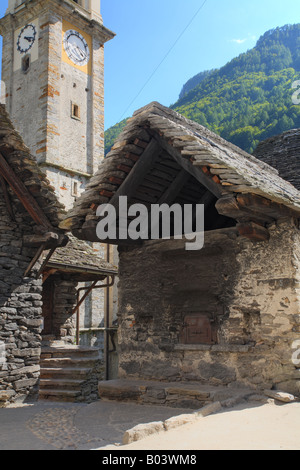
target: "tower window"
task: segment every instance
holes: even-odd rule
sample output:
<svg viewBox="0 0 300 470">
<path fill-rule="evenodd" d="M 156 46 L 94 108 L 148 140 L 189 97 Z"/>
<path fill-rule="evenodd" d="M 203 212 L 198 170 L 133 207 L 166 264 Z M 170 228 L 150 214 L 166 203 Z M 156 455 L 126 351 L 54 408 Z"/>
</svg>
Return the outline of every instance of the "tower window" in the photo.
<svg viewBox="0 0 300 470">
<path fill-rule="evenodd" d="M 71 117 L 74 119 L 80 120 L 80 108 L 77 104 L 72 102 L 71 107 Z"/>
<path fill-rule="evenodd" d="M 74 197 L 78 196 L 78 183 L 75 181 L 73 181 L 72 186 L 72 196 L 74 196 Z"/>
<path fill-rule="evenodd" d="M 22 63 L 21 65 L 23 73 L 27 73 L 29 71 L 31 63 L 31 57 L 29 53 L 22 58 Z"/>
<path fill-rule="evenodd" d="M 88 10 L 90 9 L 90 0 L 73 0 L 74 2 L 75 3 L 76 3 L 82 7 Z"/>
</svg>

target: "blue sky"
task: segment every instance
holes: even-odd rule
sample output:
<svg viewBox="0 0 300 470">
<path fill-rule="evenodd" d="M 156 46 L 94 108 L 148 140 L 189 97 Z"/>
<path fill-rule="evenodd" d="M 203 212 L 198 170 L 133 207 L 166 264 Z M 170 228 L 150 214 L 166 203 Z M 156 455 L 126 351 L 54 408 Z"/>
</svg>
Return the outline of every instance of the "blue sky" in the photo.
<svg viewBox="0 0 300 470">
<path fill-rule="evenodd" d="M 126 117 L 131 116 L 135 110 L 155 100 L 166 106 L 173 104 L 177 99 L 183 85 L 189 78 L 202 71 L 220 67 L 231 59 L 255 46 L 257 39 L 267 30 L 287 24 L 300 23 L 300 0 L 113 0 L 101 0 L 101 11 L 105 26 L 116 33 L 116 37 L 105 45 L 105 127 L 108 128 Z M 0 15 L 4 14 L 9 0 L 0 0 Z"/>
</svg>

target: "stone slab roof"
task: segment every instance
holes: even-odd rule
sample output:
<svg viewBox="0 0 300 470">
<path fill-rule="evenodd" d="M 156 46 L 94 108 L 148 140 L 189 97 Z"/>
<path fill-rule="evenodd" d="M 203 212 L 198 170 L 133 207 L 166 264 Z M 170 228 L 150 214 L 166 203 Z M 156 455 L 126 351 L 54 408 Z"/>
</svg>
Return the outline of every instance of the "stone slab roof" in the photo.
<svg viewBox="0 0 300 470">
<path fill-rule="evenodd" d="M 277 169 L 281 177 L 292 184 L 296 188 L 300 191 L 300 129 L 292 129 L 282 134 L 270 138 L 260 143 L 253 154 L 256 158 L 267 163 Z"/>
<path fill-rule="evenodd" d="M 64 206 L 59 202 L 55 193 L 55 189 L 50 183 L 45 174 L 39 167 L 34 157 L 30 154 L 30 150 L 25 145 L 20 135 L 15 129 L 4 106 L 0 104 L 0 153 L 13 171 L 16 176 L 18 176 L 36 202 L 40 209 L 46 216 L 53 228 L 58 233 L 63 232 L 58 226 L 61 221 L 67 215 Z M 46 267 L 55 267 L 57 268 L 68 267 L 69 272 L 89 272 L 100 275 L 104 273 L 116 273 L 116 268 L 108 263 L 87 243 L 77 239 L 73 235 L 68 235 L 69 240 L 66 246 L 57 247 Z"/>
<path fill-rule="evenodd" d="M 228 142 L 202 126 L 157 103 L 153 102 L 143 108 L 136 111 L 116 141 L 110 152 L 88 184 L 86 190 L 77 201 L 61 225 L 64 229 L 72 230 L 75 235 L 83 239 L 90 239 L 91 229 L 97 223 L 96 210 L 99 204 L 110 202 L 115 195 L 120 193 L 123 183 L 134 170 L 138 167 L 141 156 L 145 157 L 146 149 L 151 140 L 155 140 L 158 145 L 157 153 L 161 153 L 161 159 L 159 163 L 170 169 L 176 163 L 198 177 L 198 181 L 204 179 L 204 186 L 212 192 L 218 198 L 238 194 L 254 194 L 286 207 L 300 214 L 300 192 L 288 182 L 280 177 L 277 170 Z M 160 201 L 162 190 L 163 176 L 158 183 L 157 174 L 152 173 L 152 200 L 148 193 L 148 201 Z M 133 198 L 136 203 L 143 201 L 140 187 Z M 172 182 L 172 176 L 169 170 L 169 174 L 165 174 L 169 187 Z M 154 187 L 157 192 L 157 198 L 154 197 Z M 187 183 L 191 190 L 192 180 Z"/>
<path fill-rule="evenodd" d="M 30 194 L 35 200 L 54 228 L 58 227 L 59 223 L 65 216 L 66 212 L 64 207 L 57 199 L 54 187 L 53 188 L 46 176 L 38 166 L 35 158 L 31 155 L 29 150 L 24 143 L 20 135 L 14 127 L 4 106 L 0 104 L 0 152 L 4 157 L 10 167 L 14 172 L 22 181 L 28 190 Z"/>
<path fill-rule="evenodd" d="M 92 274 L 103 274 L 104 276 L 108 274 L 117 274 L 117 268 L 104 260 L 96 250 L 87 243 L 78 239 L 71 234 L 69 234 L 69 243 L 64 247 L 57 248 L 48 263 L 47 268 L 56 268 L 63 271 L 71 273 L 76 272 L 84 272 Z"/>
</svg>

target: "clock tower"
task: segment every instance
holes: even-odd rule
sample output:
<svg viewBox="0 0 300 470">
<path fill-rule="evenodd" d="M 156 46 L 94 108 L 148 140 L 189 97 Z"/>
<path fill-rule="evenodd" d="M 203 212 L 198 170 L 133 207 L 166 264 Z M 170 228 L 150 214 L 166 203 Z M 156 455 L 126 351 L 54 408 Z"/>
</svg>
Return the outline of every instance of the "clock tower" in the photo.
<svg viewBox="0 0 300 470">
<path fill-rule="evenodd" d="M 5 15 L 0 21 L 0 32 L 3 38 L 2 75 L 2 99 L 16 128 L 55 188 L 59 199 L 68 209 L 72 206 L 76 197 L 83 191 L 88 180 L 95 171 L 104 155 L 104 44 L 114 37 L 114 33 L 104 27 L 100 11 L 100 0 L 9 0 L 8 8 Z"/>
</svg>

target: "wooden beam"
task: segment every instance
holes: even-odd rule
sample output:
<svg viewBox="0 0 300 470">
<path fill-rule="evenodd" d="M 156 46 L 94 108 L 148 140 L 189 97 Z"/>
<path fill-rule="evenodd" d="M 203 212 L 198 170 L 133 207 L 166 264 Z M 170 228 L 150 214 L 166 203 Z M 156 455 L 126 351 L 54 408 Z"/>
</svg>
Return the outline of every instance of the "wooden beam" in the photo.
<svg viewBox="0 0 300 470">
<path fill-rule="evenodd" d="M 280 204 L 258 195 L 250 193 L 239 194 L 235 197 L 240 208 L 251 211 L 257 213 L 263 214 L 267 217 L 277 219 L 289 216 L 290 217 L 299 218 L 300 214 L 292 209 L 282 204 Z"/>
<path fill-rule="evenodd" d="M 160 152 L 160 148 L 157 142 L 153 138 L 149 143 L 144 151 L 122 184 L 118 189 L 109 202 L 109 203 L 115 207 L 117 207 L 119 198 L 121 196 L 127 196 L 129 201 L 132 197 L 136 190 L 141 184 L 144 178 L 159 157 Z"/>
<path fill-rule="evenodd" d="M 4 197 L 4 198 L 8 212 L 13 222 L 14 221 L 15 223 L 15 216 L 12 207 L 11 203 L 7 189 L 7 186 L 5 180 L 1 174 L 0 176 L 0 183 L 3 191 Z"/>
<path fill-rule="evenodd" d="M 41 235 L 39 234 L 25 235 L 23 238 L 24 242 L 24 246 L 31 247 L 38 247 L 42 244 L 46 243 L 47 249 L 51 247 L 52 246 L 57 246 L 60 238 L 58 234 L 53 232 L 47 232 Z"/>
<path fill-rule="evenodd" d="M 98 221 L 92 220 L 86 221 L 83 228 L 79 230 L 74 230 L 74 235 L 81 239 L 87 240 L 91 242 L 95 242 L 99 243 L 115 245 L 126 246 L 135 246 L 139 245 L 139 246 L 143 244 L 143 240 L 132 240 L 129 238 L 125 240 L 113 239 L 105 239 L 103 240 L 98 238 L 96 233 L 97 225 Z"/>
<path fill-rule="evenodd" d="M 158 204 L 162 204 L 164 203 L 169 204 L 173 203 L 177 196 L 190 178 L 190 174 L 183 169 L 182 169 L 158 201 Z"/>
<path fill-rule="evenodd" d="M 44 285 L 45 281 L 49 278 L 48 277 L 56 273 L 57 271 L 58 270 L 53 268 L 51 269 L 50 269 L 46 271 L 44 269 L 42 282 Z"/>
<path fill-rule="evenodd" d="M 20 179 L 14 172 L 7 162 L 1 152 L 0 155 L 0 174 L 7 182 L 11 188 L 17 196 L 23 205 L 26 210 L 37 224 L 43 226 L 48 229 L 53 229 L 51 224 L 34 198 Z"/>
<path fill-rule="evenodd" d="M 259 207 L 250 206 L 245 203 L 241 204 L 237 196 L 233 195 L 229 195 L 221 198 L 216 202 L 216 208 L 219 214 L 224 216 L 229 217 L 238 221 L 251 220 L 256 223 L 265 224 L 272 223 L 275 219 L 261 209 L 258 211 Z"/>
<path fill-rule="evenodd" d="M 40 258 L 42 254 L 42 253 L 45 249 L 46 244 L 42 244 L 38 249 L 34 257 L 28 266 L 24 274 L 24 277 L 27 277 L 30 273 L 35 264 L 37 263 Z"/>
<path fill-rule="evenodd" d="M 47 265 L 51 257 L 54 253 L 56 249 L 56 246 L 50 249 L 48 254 L 47 255 L 40 268 L 36 275 L 36 278 L 37 280 Z"/>
<path fill-rule="evenodd" d="M 203 195 L 198 203 L 199 204 L 204 204 L 205 208 L 205 210 L 214 202 L 216 198 L 214 194 L 207 190 Z"/>
<path fill-rule="evenodd" d="M 212 179 L 209 174 L 204 173 L 199 167 L 193 165 L 193 163 L 188 159 L 182 156 L 179 150 L 178 150 L 167 142 L 165 139 L 157 134 L 155 137 L 161 147 L 183 168 L 197 180 L 212 193 L 218 198 L 219 198 L 224 194 L 224 190 L 221 185 Z"/>
</svg>

